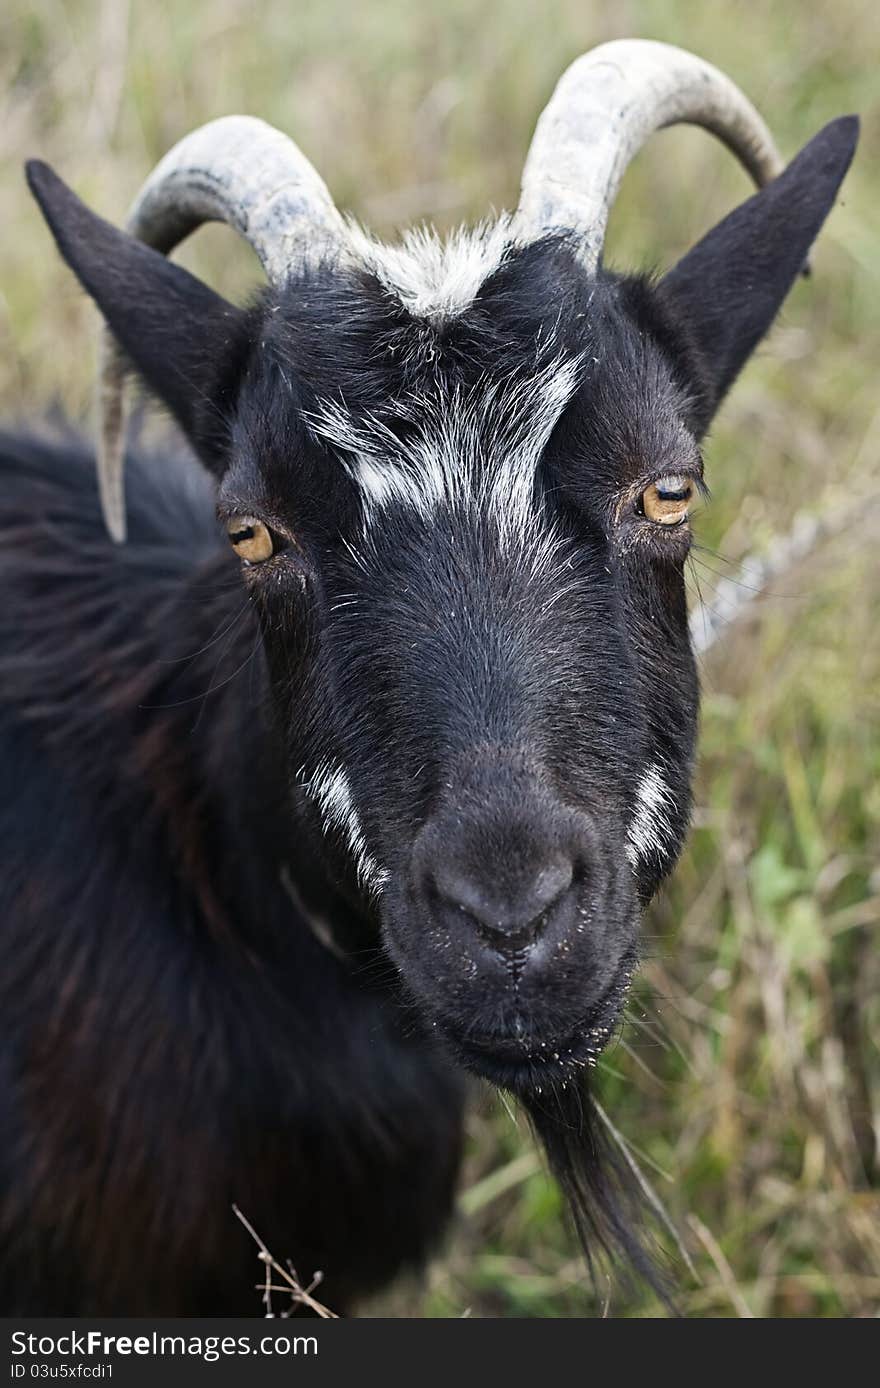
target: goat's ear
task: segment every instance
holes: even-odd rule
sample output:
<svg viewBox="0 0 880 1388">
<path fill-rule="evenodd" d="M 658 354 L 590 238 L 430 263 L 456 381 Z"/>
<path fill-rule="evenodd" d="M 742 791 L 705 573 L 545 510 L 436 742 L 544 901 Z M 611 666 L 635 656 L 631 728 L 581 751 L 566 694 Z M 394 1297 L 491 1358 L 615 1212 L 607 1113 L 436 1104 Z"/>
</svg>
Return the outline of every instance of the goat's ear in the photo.
<svg viewBox="0 0 880 1388">
<path fill-rule="evenodd" d="M 701 432 L 707 428 L 719 402 L 773 320 L 793 282 L 806 263 L 807 254 L 828 213 L 853 156 L 860 127 L 857 116 L 846 116 L 831 122 L 816 135 L 779 176 L 722 220 L 664 277 L 659 286 L 661 297 L 697 351 L 700 368 L 696 385 L 696 423 Z"/>
<path fill-rule="evenodd" d="M 205 463 L 215 472 L 223 467 L 226 438 L 222 421 L 223 407 L 234 391 L 245 359 L 248 314 L 227 302 L 184 269 L 93 213 L 45 163 L 30 160 L 26 166 L 27 180 L 65 261 L 97 304 L 118 343 L 146 383 L 175 416 Z"/>
</svg>

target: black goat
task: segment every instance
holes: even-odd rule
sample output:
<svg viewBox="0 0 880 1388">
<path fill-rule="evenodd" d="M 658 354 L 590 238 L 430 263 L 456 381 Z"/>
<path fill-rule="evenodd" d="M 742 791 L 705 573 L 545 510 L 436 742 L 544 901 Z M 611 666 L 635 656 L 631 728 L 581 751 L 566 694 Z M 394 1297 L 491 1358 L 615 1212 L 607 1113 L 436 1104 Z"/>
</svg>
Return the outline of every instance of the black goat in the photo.
<svg viewBox="0 0 880 1388">
<path fill-rule="evenodd" d="M 855 146 L 856 121 L 834 121 L 787 168 L 726 219 L 660 281 L 612 275 L 598 266 L 605 216 L 627 157 L 656 124 L 693 119 L 723 134 L 763 182 L 779 169 L 768 135 L 744 98 L 712 68 L 663 45 L 632 43 L 598 50 L 567 73 L 536 133 L 517 217 L 444 245 L 424 233 L 389 251 L 342 221 L 298 150 L 256 121 L 220 121 L 182 142 L 147 183 L 127 236 L 91 214 L 43 164 L 29 166 L 30 183 L 64 256 L 99 305 L 125 357 L 108 355 L 101 476 L 106 519 L 121 539 L 120 381 L 127 362 L 174 414 L 207 472 L 173 453 L 128 457 L 128 544 L 114 544 L 102 528 L 88 452 L 75 440 L 3 439 L 0 664 L 4 932 L 0 1301 L 6 1313 L 243 1313 L 254 1281 L 252 1248 L 229 1212 L 234 1200 L 304 1274 L 324 1270 L 326 1301 L 339 1311 L 427 1253 L 448 1220 L 459 1154 L 463 1068 L 514 1092 L 526 1106 L 562 1181 L 586 1247 L 623 1245 L 645 1269 L 612 1166 L 599 1162 L 585 1075 L 616 1025 L 638 955 L 638 915 L 676 859 L 686 830 L 698 700 L 683 584 L 690 500 L 703 485 L 699 446 L 720 400 L 777 311 L 832 203 Z M 209 215 L 233 222 L 256 246 L 273 283 L 247 310 L 228 304 L 161 254 Z"/>
</svg>

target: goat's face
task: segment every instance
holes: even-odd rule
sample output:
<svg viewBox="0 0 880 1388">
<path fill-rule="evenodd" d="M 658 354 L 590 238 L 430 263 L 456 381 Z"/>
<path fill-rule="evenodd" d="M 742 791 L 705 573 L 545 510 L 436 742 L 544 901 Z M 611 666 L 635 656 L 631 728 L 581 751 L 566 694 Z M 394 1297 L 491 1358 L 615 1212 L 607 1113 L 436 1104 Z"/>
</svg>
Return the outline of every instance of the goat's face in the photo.
<svg viewBox="0 0 880 1388">
<path fill-rule="evenodd" d="M 632 71 L 654 73 L 614 97 L 608 140 L 580 142 L 572 94 L 582 81 L 604 94 L 617 62 L 573 67 L 540 125 L 526 169 L 518 221 L 533 233 L 513 249 L 508 222 L 442 246 L 420 235 L 389 252 L 342 225 L 316 175 L 278 133 L 237 118 L 198 131 L 159 167 L 140 198 L 134 224 L 165 250 L 207 215 L 244 225 L 277 285 L 252 311 L 237 310 L 162 257 L 93 216 L 45 166 L 31 165 L 29 178 L 65 254 L 144 378 L 169 406 L 220 483 L 219 504 L 260 616 L 279 717 L 286 737 L 294 812 L 290 841 L 300 884 L 317 858 L 380 929 L 410 995 L 468 1065 L 524 1092 L 573 1076 L 599 1050 L 619 1011 L 636 955 L 638 913 L 676 857 L 687 819 L 697 697 L 683 586 L 688 503 L 700 486 L 697 438 L 782 302 L 832 202 L 854 149 L 857 121 L 845 118 L 827 125 L 782 174 L 708 233 L 656 286 L 593 273 L 615 175 L 655 116 L 668 120 L 667 93 L 686 67 L 689 102 L 720 78 L 686 55 L 624 44 Z M 740 102 L 735 143 L 765 179 L 778 165 L 765 132 Z M 103 499 L 117 534 L 120 527 L 113 370 L 109 374 Z M 304 238 L 337 247 L 324 269 L 290 271 L 289 249 Z M 601 167 L 586 203 L 566 180 L 595 154 Z M 623 119 L 620 102 L 645 87 L 652 112 Z M 571 238 L 534 237 L 535 226 L 573 226 Z"/>
<path fill-rule="evenodd" d="M 688 402 L 657 339 L 648 332 L 649 290 L 582 281 L 566 249 L 551 244 L 510 259 L 457 315 L 414 317 L 374 279 L 288 289 L 266 317 L 235 413 L 233 461 L 220 489 L 221 506 L 259 610 L 287 747 L 297 814 L 334 873 L 377 906 L 384 940 L 410 993 L 469 1066 L 516 1088 L 571 1075 L 599 1052 L 617 1017 L 635 962 L 639 911 L 677 855 L 686 822 L 697 699 L 682 574 L 689 541 L 686 501 L 699 489 L 700 457 L 688 424 Z"/>
</svg>

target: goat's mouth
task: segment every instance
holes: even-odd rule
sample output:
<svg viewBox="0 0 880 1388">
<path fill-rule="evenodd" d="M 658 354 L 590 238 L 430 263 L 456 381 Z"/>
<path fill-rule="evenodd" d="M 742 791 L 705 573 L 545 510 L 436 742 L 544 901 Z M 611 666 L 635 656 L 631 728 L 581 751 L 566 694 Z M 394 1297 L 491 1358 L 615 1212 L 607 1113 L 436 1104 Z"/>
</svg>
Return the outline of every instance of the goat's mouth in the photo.
<svg viewBox="0 0 880 1388">
<path fill-rule="evenodd" d="M 540 1093 L 544 1087 L 558 1086 L 575 1080 L 588 1068 L 595 1066 L 602 1052 L 614 1036 L 626 1001 L 637 961 L 634 951 L 623 958 L 609 986 L 575 1026 L 568 1025 L 558 1034 L 530 1027 L 524 1017 L 515 1014 L 511 1024 L 482 1032 L 475 1029 L 463 1034 L 460 1029 L 440 1020 L 438 1026 L 460 1062 L 469 1070 L 497 1086 L 519 1094 Z"/>
</svg>

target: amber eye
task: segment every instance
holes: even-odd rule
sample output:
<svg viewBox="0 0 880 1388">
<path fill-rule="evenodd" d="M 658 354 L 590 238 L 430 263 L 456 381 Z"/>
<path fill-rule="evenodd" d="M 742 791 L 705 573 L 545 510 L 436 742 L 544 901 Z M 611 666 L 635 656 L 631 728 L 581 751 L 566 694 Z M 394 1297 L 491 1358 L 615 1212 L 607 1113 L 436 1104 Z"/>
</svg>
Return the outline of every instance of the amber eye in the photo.
<svg viewBox="0 0 880 1388">
<path fill-rule="evenodd" d="M 644 515 L 653 522 L 660 525 L 670 526 L 682 523 L 687 519 L 689 507 L 693 498 L 695 487 L 692 479 L 684 475 L 670 474 L 659 479 L 648 487 L 641 495 L 640 504 Z"/>
<path fill-rule="evenodd" d="M 227 533 L 233 548 L 242 560 L 248 563 L 260 563 L 270 558 L 274 551 L 272 536 L 266 526 L 256 518 L 237 514 L 227 521 Z"/>
</svg>

